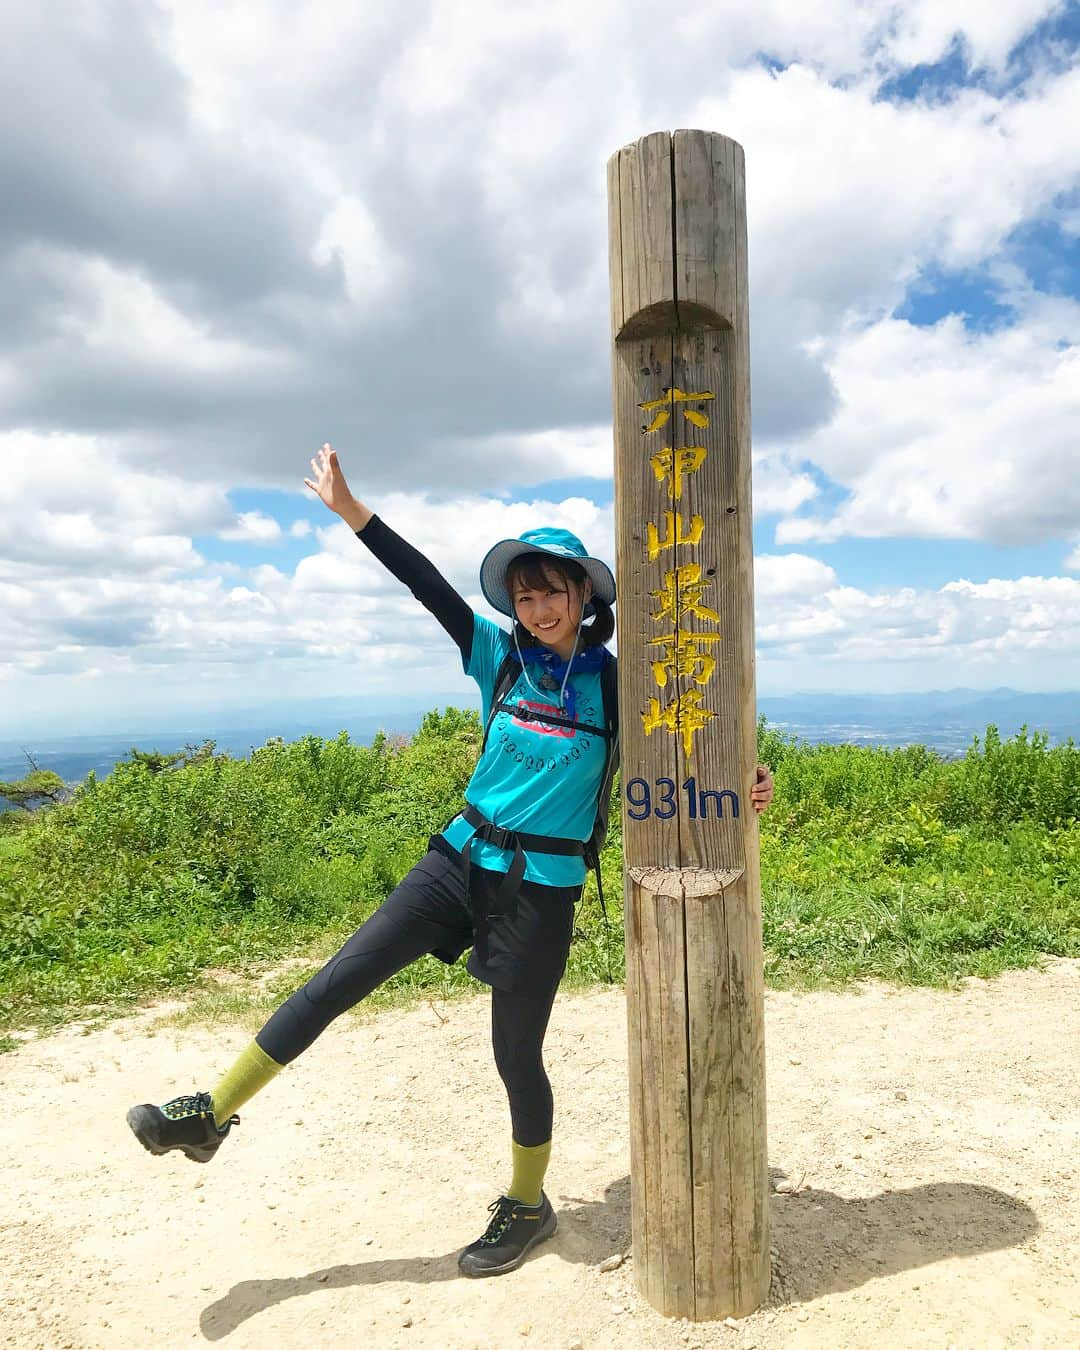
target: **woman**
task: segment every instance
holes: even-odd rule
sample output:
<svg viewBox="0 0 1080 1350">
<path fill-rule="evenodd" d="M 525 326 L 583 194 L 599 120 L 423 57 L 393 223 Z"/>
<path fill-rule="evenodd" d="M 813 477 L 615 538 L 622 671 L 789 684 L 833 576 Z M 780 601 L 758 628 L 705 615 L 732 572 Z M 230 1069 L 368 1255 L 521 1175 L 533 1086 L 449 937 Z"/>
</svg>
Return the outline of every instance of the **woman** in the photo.
<svg viewBox="0 0 1080 1350">
<path fill-rule="evenodd" d="M 467 970 L 492 988 L 492 1029 L 495 1060 L 509 1097 L 512 1125 L 512 1179 L 507 1191 L 491 1205 L 487 1231 L 460 1254 L 459 1269 L 468 1276 L 496 1275 L 517 1268 L 531 1248 L 555 1232 L 557 1219 L 542 1186 L 551 1150 L 553 1103 L 541 1051 L 554 996 L 568 957 L 574 910 L 585 876 L 582 844 L 591 834 L 605 761 L 602 670 L 611 658 L 604 644 L 612 635 L 615 586 L 611 571 L 566 530 L 542 529 L 494 545 L 481 566 L 481 589 L 492 607 L 514 620 L 512 634 L 472 611 L 435 568 L 350 493 L 334 452 L 327 444 L 311 462 L 315 479 L 303 480 L 436 617 L 461 651 L 464 668 L 480 685 L 485 723 L 490 712 L 497 672 L 513 651 L 517 676 L 494 721 L 467 789 L 465 811 L 429 843 L 429 851 L 323 969 L 279 1008 L 212 1092 L 132 1108 L 126 1119 L 142 1144 L 155 1155 L 178 1149 L 195 1161 L 208 1162 L 238 1119 L 234 1112 L 314 1041 L 329 1023 L 402 968 L 428 952 L 450 963 L 471 947 Z M 759 812 L 772 797 L 772 779 L 761 765 L 750 801 Z"/>
</svg>

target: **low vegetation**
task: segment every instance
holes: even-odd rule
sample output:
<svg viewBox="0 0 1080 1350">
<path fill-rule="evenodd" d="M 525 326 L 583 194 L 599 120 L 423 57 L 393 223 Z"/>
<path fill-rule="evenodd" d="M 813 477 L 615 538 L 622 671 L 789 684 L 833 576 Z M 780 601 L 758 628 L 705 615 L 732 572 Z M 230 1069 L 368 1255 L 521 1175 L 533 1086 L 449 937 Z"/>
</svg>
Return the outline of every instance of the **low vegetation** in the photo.
<svg viewBox="0 0 1080 1350">
<path fill-rule="evenodd" d="M 320 960 L 371 912 L 457 810 L 475 758 L 481 729 L 473 711 L 431 712 L 408 744 L 379 737 L 368 747 L 310 736 L 290 744 L 272 740 L 248 759 L 230 759 L 208 744 L 175 757 L 135 751 L 105 779 L 88 778 L 69 802 L 0 815 L 0 1029 L 43 1025 L 129 1006 L 134 1000 L 204 986 L 221 989 L 220 971 L 261 971 L 287 955 Z M 921 745 L 893 750 L 798 743 L 761 724 L 759 750 L 776 774 L 776 802 L 762 820 L 761 849 L 766 980 L 774 986 L 805 987 L 869 977 L 935 985 L 1037 962 L 1041 953 L 1080 956 L 1080 748 L 1024 733 L 1003 742 L 992 727 L 960 760 L 945 761 Z M 610 924 L 604 925 L 590 878 L 580 909 L 566 982 L 577 985 L 623 979 L 621 830 L 616 810 L 602 864 Z M 463 969 L 426 958 L 393 980 L 383 998 L 446 997 L 472 983 Z M 270 985 L 269 998 L 303 978 L 296 967 Z"/>
</svg>

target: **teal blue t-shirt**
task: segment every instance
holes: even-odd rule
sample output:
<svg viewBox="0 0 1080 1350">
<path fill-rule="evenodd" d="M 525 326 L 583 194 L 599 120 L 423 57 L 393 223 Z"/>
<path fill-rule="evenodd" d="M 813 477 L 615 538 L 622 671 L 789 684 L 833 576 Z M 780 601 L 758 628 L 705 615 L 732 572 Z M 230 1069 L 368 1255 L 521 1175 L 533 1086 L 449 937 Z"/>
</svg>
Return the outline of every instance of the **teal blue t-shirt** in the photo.
<svg viewBox="0 0 1080 1350">
<path fill-rule="evenodd" d="M 585 841 L 591 836 L 605 760 L 605 738 L 576 728 L 545 726 L 518 720 L 513 714 L 500 710 L 492 724 L 487 743 L 466 790 L 465 798 L 499 828 Z M 511 635 L 488 619 L 475 614 L 471 654 L 463 669 L 479 684 L 485 725 L 492 704 L 496 674 L 513 641 Z M 563 888 L 582 884 L 586 870 L 582 857 L 526 851 L 526 880 Z M 604 725 L 600 673 L 592 671 L 569 676 L 576 695 L 575 722 L 600 727 Z M 505 701 L 559 716 L 558 693 L 538 696 L 521 673 Z M 513 854 L 480 839 L 471 851 L 474 864 L 493 871 L 508 871 Z M 442 834 L 459 853 L 473 836 L 475 829 L 459 815 Z"/>
</svg>

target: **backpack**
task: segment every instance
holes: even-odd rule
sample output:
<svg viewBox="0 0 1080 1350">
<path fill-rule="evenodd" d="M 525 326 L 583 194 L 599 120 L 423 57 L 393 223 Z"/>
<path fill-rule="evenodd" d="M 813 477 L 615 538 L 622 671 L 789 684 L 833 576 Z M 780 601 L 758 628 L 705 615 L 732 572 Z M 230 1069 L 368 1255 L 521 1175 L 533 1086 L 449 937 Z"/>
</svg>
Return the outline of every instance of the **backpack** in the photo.
<svg viewBox="0 0 1080 1350">
<path fill-rule="evenodd" d="M 602 888 L 599 856 L 607 835 L 611 793 L 619 762 L 619 724 L 617 682 L 617 659 L 610 654 L 600 673 L 604 727 L 573 723 L 563 717 L 520 708 L 505 701 L 517 680 L 522 668 L 514 653 L 508 651 L 496 673 L 491 708 L 485 725 L 480 754 L 484 751 L 495 715 L 500 711 L 507 711 L 522 720 L 555 726 L 572 727 L 601 736 L 605 742 L 605 763 L 598 794 L 596 813 L 591 834 L 583 846 L 583 857 L 587 868 L 595 871 L 599 899 L 605 922 L 607 917 Z"/>
</svg>

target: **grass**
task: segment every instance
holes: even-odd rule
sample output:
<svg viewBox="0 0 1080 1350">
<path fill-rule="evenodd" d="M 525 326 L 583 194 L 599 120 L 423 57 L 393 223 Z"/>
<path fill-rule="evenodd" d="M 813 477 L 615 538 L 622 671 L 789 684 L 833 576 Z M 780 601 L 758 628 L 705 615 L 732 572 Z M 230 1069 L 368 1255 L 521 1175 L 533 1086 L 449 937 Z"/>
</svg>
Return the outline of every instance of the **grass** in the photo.
<svg viewBox="0 0 1080 1350">
<path fill-rule="evenodd" d="M 170 765 L 149 754 L 123 761 L 106 780 L 88 779 L 71 804 L 0 817 L 0 1032 L 122 1012 L 155 997 L 191 998 L 192 1016 L 262 1016 L 302 980 L 305 967 L 281 962 L 298 954 L 312 971 L 377 906 L 457 808 L 474 761 L 479 728 L 474 714 L 450 709 L 428 717 L 412 743 L 353 746 L 346 737 L 268 743 L 247 762 L 216 755 L 211 744 Z M 777 801 L 761 822 L 762 898 L 766 981 L 780 988 L 840 987 L 864 977 L 935 986 L 1037 964 L 1043 954 L 1080 957 L 1080 749 L 1025 734 L 1002 742 L 991 729 L 960 761 L 945 762 L 920 745 L 899 750 L 799 744 L 761 726 L 760 753 L 776 770 Z M 575 989 L 624 980 L 621 834 L 616 812 L 603 862 L 610 926 L 602 924 L 591 878 L 578 914 L 565 983 Z M 454 998 L 476 987 L 463 968 L 424 958 L 376 991 L 371 1008 Z M 239 977 L 223 985 L 221 970 Z"/>
</svg>

